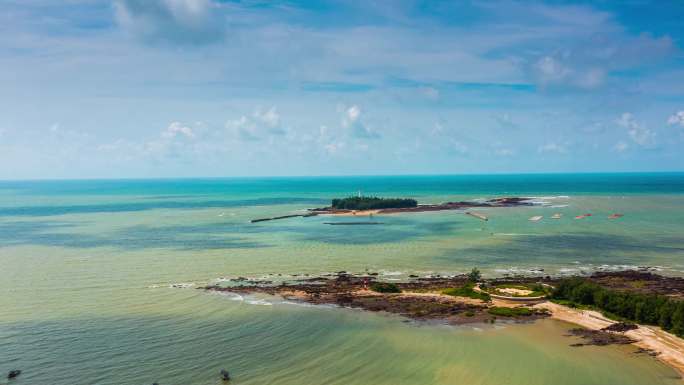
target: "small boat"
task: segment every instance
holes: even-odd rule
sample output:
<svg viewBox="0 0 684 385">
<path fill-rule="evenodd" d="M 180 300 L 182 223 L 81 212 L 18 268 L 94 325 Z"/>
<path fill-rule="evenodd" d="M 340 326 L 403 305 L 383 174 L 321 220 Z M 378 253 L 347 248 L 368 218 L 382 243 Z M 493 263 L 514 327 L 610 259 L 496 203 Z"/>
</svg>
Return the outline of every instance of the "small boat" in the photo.
<svg viewBox="0 0 684 385">
<path fill-rule="evenodd" d="M 591 217 L 592 215 L 591 213 L 587 213 L 585 214 L 579 215 L 574 218 L 577 219 L 583 219 L 587 217 Z"/>
<path fill-rule="evenodd" d="M 556 213 L 552 215 L 551 218 L 554 219 L 561 219 L 562 214 L 558 213 Z"/>
<path fill-rule="evenodd" d="M 615 219 L 623 217 L 624 215 L 619 213 L 616 213 L 612 214 L 607 218 L 611 219 Z"/>
<path fill-rule="evenodd" d="M 534 222 L 539 221 L 544 217 L 539 215 L 538 216 L 534 216 L 529 218 L 529 221 L 533 221 Z"/>
</svg>

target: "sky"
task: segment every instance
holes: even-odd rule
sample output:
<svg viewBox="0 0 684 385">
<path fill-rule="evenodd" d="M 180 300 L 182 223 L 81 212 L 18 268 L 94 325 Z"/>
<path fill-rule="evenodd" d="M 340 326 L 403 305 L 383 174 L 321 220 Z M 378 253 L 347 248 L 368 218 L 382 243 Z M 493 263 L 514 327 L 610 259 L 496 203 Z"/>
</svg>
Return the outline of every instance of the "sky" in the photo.
<svg viewBox="0 0 684 385">
<path fill-rule="evenodd" d="M 196 177 L 253 176 L 652 171 L 684 171 L 684 1 L 517 2 L 513 1 L 298 1 L 144 0 L 0 0 L 0 179 Z"/>
</svg>

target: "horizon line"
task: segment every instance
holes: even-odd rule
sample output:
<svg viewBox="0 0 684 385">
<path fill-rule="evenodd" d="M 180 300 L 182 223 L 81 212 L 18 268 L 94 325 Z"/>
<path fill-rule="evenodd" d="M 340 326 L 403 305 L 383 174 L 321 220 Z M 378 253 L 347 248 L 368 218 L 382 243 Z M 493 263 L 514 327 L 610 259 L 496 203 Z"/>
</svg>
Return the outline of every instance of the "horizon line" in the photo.
<svg viewBox="0 0 684 385">
<path fill-rule="evenodd" d="M 165 176 L 133 177 L 107 177 L 63 178 L 58 177 L 52 178 L 38 178 L 8 179 L 0 178 L 0 183 L 7 182 L 39 182 L 62 181 L 126 181 L 149 180 L 194 180 L 247 179 L 273 179 L 296 178 L 342 178 L 365 177 L 411 177 L 466 176 L 491 176 L 518 175 L 522 176 L 527 175 L 588 175 L 619 174 L 626 175 L 631 174 L 635 175 L 640 174 L 684 174 L 684 170 L 679 171 L 588 171 L 572 172 L 568 171 L 546 172 L 501 172 L 479 173 L 419 173 L 397 174 L 328 174 L 306 175 L 264 175 L 242 176 Z"/>
</svg>

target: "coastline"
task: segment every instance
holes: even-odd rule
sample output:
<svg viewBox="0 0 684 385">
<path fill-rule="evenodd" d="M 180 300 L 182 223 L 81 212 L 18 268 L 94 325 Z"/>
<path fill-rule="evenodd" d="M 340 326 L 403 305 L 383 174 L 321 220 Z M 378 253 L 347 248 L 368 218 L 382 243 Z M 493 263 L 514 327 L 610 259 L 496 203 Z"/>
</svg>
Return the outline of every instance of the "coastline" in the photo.
<svg viewBox="0 0 684 385">
<path fill-rule="evenodd" d="M 485 299 L 476 296 L 447 293 L 446 289 L 463 286 L 469 282 L 466 276 L 427 278 L 416 277 L 408 282 L 392 284 L 399 288 L 399 292 L 374 292 L 373 284 L 382 282 L 376 280 L 375 273 L 360 275 L 339 272 L 328 276 L 312 277 L 288 283 L 274 284 L 270 281 L 256 281 L 241 277 L 232 280 L 236 286 L 209 286 L 197 288 L 208 291 L 231 292 L 241 294 L 265 294 L 279 296 L 285 299 L 314 304 L 331 304 L 348 308 L 357 308 L 367 311 L 395 314 L 418 321 L 443 322 L 454 325 L 501 322 L 531 323 L 540 318 L 548 318 L 576 325 L 582 328 L 570 330 L 572 334 L 588 339 L 587 343 L 575 344 L 574 346 L 592 345 L 633 344 L 643 353 L 649 354 L 676 371 L 680 377 L 684 379 L 684 340 L 657 327 L 638 324 L 624 324 L 607 318 L 597 311 L 577 309 L 555 303 L 543 298 L 509 297 L 490 296 Z M 681 279 L 650 275 L 654 287 L 671 290 L 684 283 Z M 610 274 L 599 274 L 592 277 L 599 280 L 610 279 L 619 285 L 619 279 L 633 278 L 634 272 L 617 272 Z M 516 281 L 528 284 L 540 279 L 519 277 Z M 495 283 L 507 282 L 508 278 L 489 281 Z M 553 283 L 553 278 L 545 277 L 541 280 Z M 477 287 L 477 294 L 484 293 Z"/>
<path fill-rule="evenodd" d="M 625 331 L 624 335 L 634 340 L 633 345 L 651 352 L 657 359 L 676 370 L 684 379 L 684 340 L 657 327 L 637 324 L 637 329 Z M 548 301 L 535 305 L 534 307 L 548 310 L 550 314 L 549 318 L 574 324 L 593 331 L 598 331 L 612 325 L 618 323 L 605 317 L 600 313 L 593 310 L 587 310 L 575 309 Z"/>
</svg>

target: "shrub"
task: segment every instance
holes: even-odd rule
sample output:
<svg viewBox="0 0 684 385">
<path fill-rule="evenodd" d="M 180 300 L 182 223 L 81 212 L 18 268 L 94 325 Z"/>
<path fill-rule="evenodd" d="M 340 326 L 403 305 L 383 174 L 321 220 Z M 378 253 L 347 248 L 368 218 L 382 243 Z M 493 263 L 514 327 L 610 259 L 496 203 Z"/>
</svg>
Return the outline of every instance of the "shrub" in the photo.
<svg viewBox="0 0 684 385">
<path fill-rule="evenodd" d="M 401 290 L 396 284 L 392 283 L 380 282 L 376 282 L 372 284 L 371 283 L 370 288 L 371 290 L 376 292 L 383 293 L 401 293 Z"/>
<path fill-rule="evenodd" d="M 442 294 L 453 296 L 464 297 L 482 300 L 482 301 L 489 302 L 491 299 L 490 295 L 486 293 L 473 290 L 474 284 L 469 283 L 459 288 L 451 288 L 443 290 Z"/>
<path fill-rule="evenodd" d="M 468 275 L 468 281 L 473 282 L 477 282 L 481 279 L 481 275 L 480 270 L 474 267 Z"/>
<path fill-rule="evenodd" d="M 529 308 L 523 307 L 510 308 L 508 307 L 492 307 L 488 309 L 489 314 L 496 316 L 510 317 L 527 316 L 531 316 L 535 312 Z"/>
</svg>

